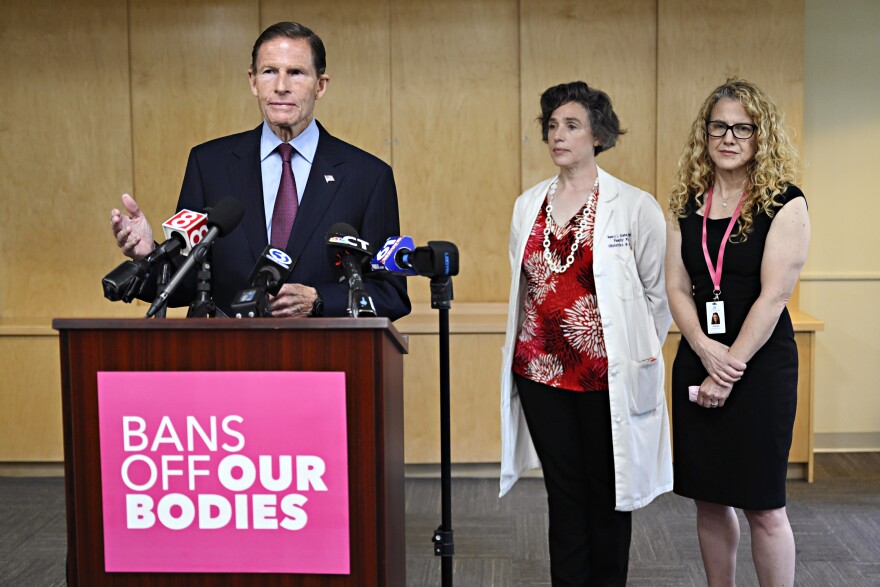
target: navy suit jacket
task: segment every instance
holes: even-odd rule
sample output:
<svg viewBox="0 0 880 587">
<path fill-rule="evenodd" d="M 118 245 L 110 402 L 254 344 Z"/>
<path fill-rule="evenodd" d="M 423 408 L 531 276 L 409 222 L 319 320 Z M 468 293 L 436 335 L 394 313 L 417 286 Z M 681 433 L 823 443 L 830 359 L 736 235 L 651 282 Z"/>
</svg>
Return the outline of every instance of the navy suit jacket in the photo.
<svg viewBox="0 0 880 587">
<path fill-rule="evenodd" d="M 334 223 L 343 222 L 349 224 L 377 251 L 388 237 L 400 234 L 396 188 L 391 168 L 378 158 L 332 136 L 319 124 L 319 141 L 286 251 L 293 258 L 294 268 L 288 281 L 315 287 L 323 299 L 325 316 L 346 316 L 348 304 L 348 288 L 333 272 L 325 242 L 325 234 Z M 227 197 L 237 198 L 243 205 L 245 213 L 241 223 L 229 234 L 215 241 L 212 249 L 213 273 L 212 292 L 218 307 L 230 316 L 229 306 L 235 294 L 248 286 L 247 279 L 268 241 L 267 236 L 259 151 L 261 126 L 253 130 L 213 140 L 191 149 L 178 203 L 178 209 L 202 210 Z M 378 315 L 395 319 L 408 314 L 411 308 L 404 278 L 383 273 L 365 273 L 364 284 L 375 304 Z M 172 298 L 172 302 L 184 305 L 195 299 L 195 280 L 193 275 Z"/>
</svg>

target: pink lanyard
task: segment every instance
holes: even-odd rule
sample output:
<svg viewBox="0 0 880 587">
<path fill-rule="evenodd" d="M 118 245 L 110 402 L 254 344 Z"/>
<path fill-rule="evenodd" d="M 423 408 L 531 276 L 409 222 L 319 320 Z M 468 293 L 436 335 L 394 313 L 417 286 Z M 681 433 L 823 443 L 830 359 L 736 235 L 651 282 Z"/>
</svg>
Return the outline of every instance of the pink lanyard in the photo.
<svg viewBox="0 0 880 587">
<path fill-rule="evenodd" d="M 720 299 L 721 283 L 723 261 L 726 245 L 740 212 L 745 196 L 745 190 L 739 200 L 730 221 L 720 246 L 717 262 L 717 267 L 713 267 L 707 245 L 707 220 L 711 205 L 714 188 L 714 184 L 710 188 L 707 195 L 703 218 L 702 229 L 702 248 L 707 265 L 713 284 L 713 292 L 715 301 Z"/>
</svg>

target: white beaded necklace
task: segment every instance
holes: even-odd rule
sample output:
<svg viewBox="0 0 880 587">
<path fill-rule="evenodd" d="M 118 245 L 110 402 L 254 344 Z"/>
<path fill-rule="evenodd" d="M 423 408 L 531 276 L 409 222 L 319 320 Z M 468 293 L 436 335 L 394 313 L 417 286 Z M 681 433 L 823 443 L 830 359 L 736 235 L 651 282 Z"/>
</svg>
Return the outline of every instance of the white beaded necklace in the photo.
<svg viewBox="0 0 880 587">
<path fill-rule="evenodd" d="M 553 224 L 552 211 L 552 200 L 557 189 L 558 177 L 549 186 L 547 198 L 545 227 L 543 233 L 543 257 L 552 272 L 559 274 L 563 273 L 574 263 L 574 256 L 587 230 L 589 220 L 593 215 L 593 201 L 598 195 L 599 179 L 597 176 L 592 189 L 586 207 L 580 217 L 571 250 L 566 259 L 566 264 L 561 266 L 550 249 L 550 236 Z"/>
</svg>

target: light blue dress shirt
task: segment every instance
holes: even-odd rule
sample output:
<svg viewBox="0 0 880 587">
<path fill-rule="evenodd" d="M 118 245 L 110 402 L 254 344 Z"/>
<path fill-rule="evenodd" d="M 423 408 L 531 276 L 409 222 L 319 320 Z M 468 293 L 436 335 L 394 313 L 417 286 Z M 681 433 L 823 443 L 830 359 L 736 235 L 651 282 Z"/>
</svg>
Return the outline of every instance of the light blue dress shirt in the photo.
<svg viewBox="0 0 880 587">
<path fill-rule="evenodd" d="M 282 159 L 280 154 L 275 150 L 282 142 L 274 133 L 265 120 L 262 126 L 260 146 L 261 169 L 264 205 L 266 223 L 267 239 L 271 242 L 271 228 L 273 211 L 281 177 L 282 167 Z M 297 190 L 298 202 L 302 201 L 303 192 L 306 186 L 317 147 L 320 133 L 314 118 L 303 131 L 289 142 L 295 150 L 291 163 Z"/>
</svg>

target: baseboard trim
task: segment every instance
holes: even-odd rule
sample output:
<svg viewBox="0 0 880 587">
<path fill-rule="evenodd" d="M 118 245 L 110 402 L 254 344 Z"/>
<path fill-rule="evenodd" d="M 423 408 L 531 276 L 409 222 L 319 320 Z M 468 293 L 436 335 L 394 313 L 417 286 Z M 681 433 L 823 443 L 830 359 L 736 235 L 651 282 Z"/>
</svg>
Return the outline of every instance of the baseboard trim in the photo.
<svg viewBox="0 0 880 587">
<path fill-rule="evenodd" d="M 452 478 L 500 478 L 500 463 L 458 463 L 450 465 Z M 439 464 L 405 464 L 405 476 L 408 478 L 440 478 L 441 473 Z M 541 469 L 536 469 L 527 471 L 521 476 L 524 478 L 543 478 Z"/>
<path fill-rule="evenodd" d="M 452 464 L 451 469 L 451 477 L 456 478 L 491 478 L 498 479 L 500 475 L 500 463 L 470 463 L 468 464 Z M 406 464 L 405 469 L 405 477 L 416 479 L 440 479 L 440 464 Z M 787 473 L 787 479 L 805 479 L 807 475 L 807 467 L 805 463 L 789 463 Z M 533 469 L 525 472 L 521 478 L 543 478 L 542 469 Z"/>
<path fill-rule="evenodd" d="M 0 477 L 64 477 L 64 464 L 61 462 L 0 462 Z"/>
<path fill-rule="evenodd" d="M 805 282 L 871 282 L 880 281 L 880 273 L 874 272 L 804 272 L 799 277 L 800 281 Z"/>
<path fill-rule="evenodd" d="M 814 451 L 818 453 L 825 452 L 880 452 L 880 432 L 835 432 L 833 433 L 814 433 Z"/>
</svg>

